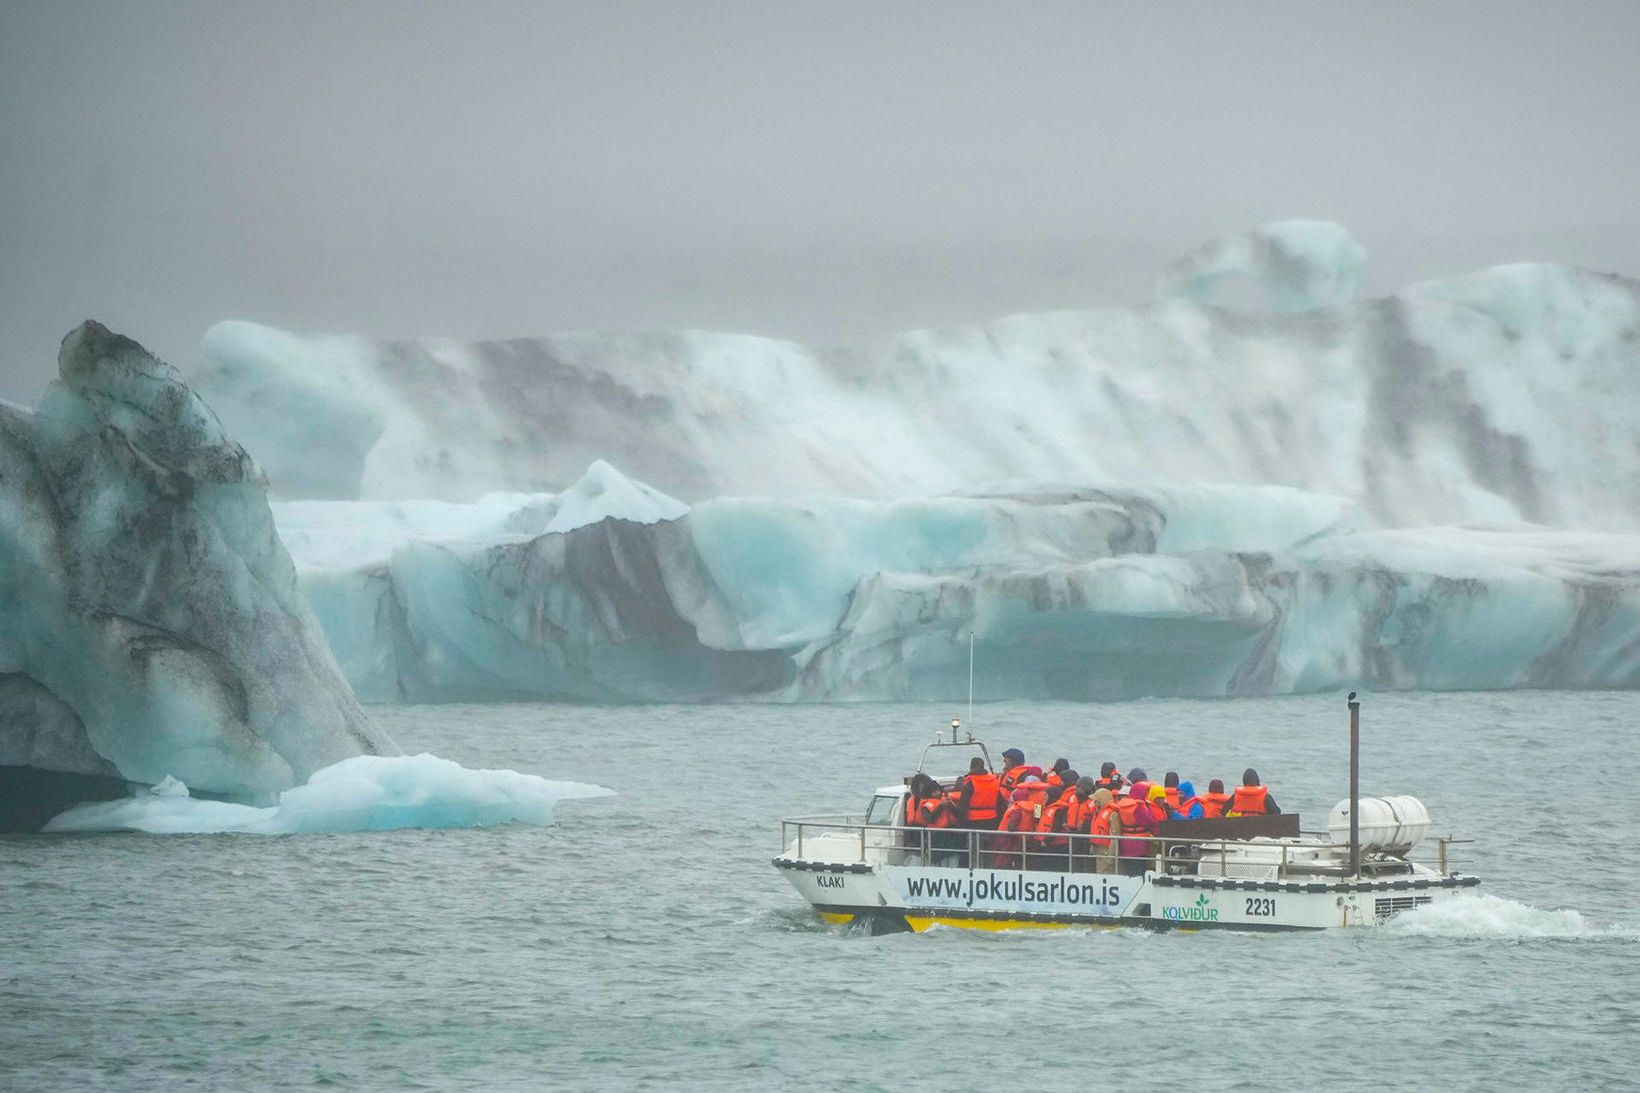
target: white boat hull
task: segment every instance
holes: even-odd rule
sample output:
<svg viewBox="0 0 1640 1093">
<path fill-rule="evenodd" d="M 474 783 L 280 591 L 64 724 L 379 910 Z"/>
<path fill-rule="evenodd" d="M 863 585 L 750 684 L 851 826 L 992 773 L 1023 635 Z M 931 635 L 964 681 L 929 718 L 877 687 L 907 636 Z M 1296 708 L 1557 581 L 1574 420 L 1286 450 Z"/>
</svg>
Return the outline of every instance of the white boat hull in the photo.
<svg viewBox="0 0 1640 1093">
<path fill-rule="evenodd" d="M 1263 880 L 1154 873 L 1132 876 L 1035 870 L 945 868 L 914 865 L 804 860 L 787 855 L 774 859 L 775 866 L 828 921 L 841 923 L 864 918 L 889 927 L 922 931 L 937 925 L 990 930 L 1078 926 L 1168 929 L 1304 930 L 1381 925 L 1399 911 L 1455 896 L 1479 883 L 1476 878 L 1441 874 L 1422 868 L 1407 876 L 1379 879 Z"/>
</svg>

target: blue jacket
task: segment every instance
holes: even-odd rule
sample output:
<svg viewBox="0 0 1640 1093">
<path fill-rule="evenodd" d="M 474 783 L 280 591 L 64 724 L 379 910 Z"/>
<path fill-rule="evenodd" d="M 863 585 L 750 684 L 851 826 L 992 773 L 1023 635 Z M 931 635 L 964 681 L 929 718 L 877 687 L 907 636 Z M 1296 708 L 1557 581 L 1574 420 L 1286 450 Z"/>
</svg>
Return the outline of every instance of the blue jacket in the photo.
<svg viewBox="0 0 1640 1093">
<path fill-rule="evenodd" d="M 1204 818 L 1204 812 L 1202 804 L 1198 801 L 1193 801 L 1185 810 L 1172 809 L 1168 811 L 1169 819 L 1176 820 L 1195 820 Z M 1180 781 L 1178 788 L 1178 796 L 1181 802 L 1187 802 L 1196 796 L 1192 782 L 1186 781 Z"/>
</svg>

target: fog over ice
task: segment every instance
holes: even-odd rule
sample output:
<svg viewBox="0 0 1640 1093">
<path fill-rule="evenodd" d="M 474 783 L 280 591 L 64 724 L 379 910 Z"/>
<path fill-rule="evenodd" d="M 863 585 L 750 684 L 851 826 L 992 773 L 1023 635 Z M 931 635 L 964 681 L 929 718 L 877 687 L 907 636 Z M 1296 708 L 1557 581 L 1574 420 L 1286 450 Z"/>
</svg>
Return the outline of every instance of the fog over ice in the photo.
<svg viewBox="0 0 1640 1093">
<path fill-rule="evenodd" d="M 562 4 L 535 5 L 4 3 L 0 16 L 0 397 L 32 402 L 63 332 L 93 314 L 187 369 L 200 362 L 199 336 L 214 320 L 240 316 L 291 329 L 474 339 L 577 329 L 719 328 L 827 344 L 1010 313 L 1142 300 L 1164 262 L 1204 240 L 1270 220 L 1301 215 L 1345 222 L 1374 256 L 1362 292 L 1374 296 L 1417 280 L 1525 258 L 1640 272 L 1640 224 L 1631 189 L 1640 172 L 1640 138 L 1624 115 L 1640 95 L 1635 6 L 1237 5 L 1233 7 L 929 4 L 879 6 Z"/>
</svg>

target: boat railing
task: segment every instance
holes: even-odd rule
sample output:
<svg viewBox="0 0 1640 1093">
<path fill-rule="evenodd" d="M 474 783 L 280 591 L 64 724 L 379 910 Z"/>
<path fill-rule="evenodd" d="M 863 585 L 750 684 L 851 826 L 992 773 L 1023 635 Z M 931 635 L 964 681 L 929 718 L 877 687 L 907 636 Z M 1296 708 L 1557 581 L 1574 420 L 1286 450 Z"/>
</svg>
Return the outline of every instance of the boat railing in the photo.
<svg viewBox="0 0 1640 1093">
<path fill-rule="evenodd" d="M 1074 833 L 1016 832 L 959 828 L 936 829 L 865 823 L 859 817 L 817 816 L 782 820 L 782 850 L 791 860 L 836 864 L 876 864 L 1066 872 L 1141 873 L 1146 871 L 1252 879 L 1287 880 L 1340 878 L 1348 875 L 1348 846 L 1332 843 L 1326 832 L 1304 832 L 1297 838 L 1215 838 L 1164 837 L 1121 834 L 1102 836 Z M 1474 841 L 1449 836 L 1430 839 L 1408 854 L 1371 850 L 1362 853 L 1362 877 L 1406 875 L 1419 865 L 1447 876 L 1463 861 L 1453 848 Z"/>
</svg>

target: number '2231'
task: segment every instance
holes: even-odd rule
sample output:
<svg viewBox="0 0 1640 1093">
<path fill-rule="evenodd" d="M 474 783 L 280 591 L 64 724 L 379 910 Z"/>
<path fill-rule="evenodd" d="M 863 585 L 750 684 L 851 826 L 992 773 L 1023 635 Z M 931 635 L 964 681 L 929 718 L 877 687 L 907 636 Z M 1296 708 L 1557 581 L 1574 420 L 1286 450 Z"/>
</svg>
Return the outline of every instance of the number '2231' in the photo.
<svg viewBox="0 0 1640 1093">
<path fill-rule="evenodd" d="M 1275 912 L 1275 900 L 1271 897 L 1247 897 L 1245 913 L 1249 916 L 1273 916 Z"/>
</svg>

